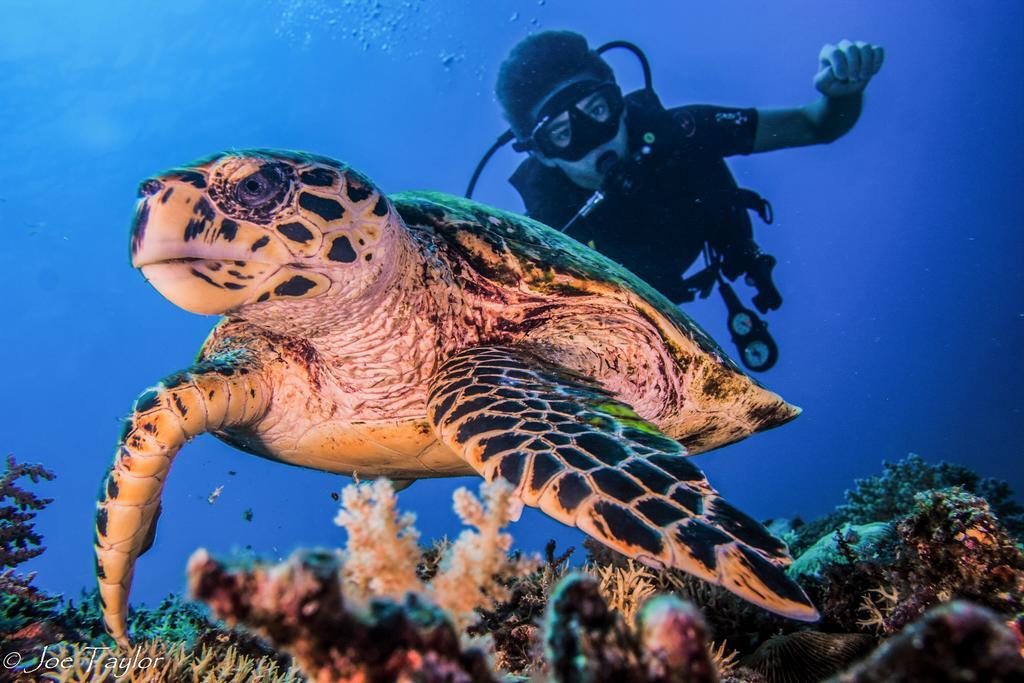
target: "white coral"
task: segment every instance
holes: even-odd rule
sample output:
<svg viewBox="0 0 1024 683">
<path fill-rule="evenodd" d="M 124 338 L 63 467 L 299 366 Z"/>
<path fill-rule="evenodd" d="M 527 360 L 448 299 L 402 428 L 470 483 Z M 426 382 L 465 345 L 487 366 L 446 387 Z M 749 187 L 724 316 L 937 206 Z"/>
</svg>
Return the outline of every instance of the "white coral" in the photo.
<svg viewBox="0 0 1024 683">
<path fill-rule="evenodd" d="M 647 599 L 656 594 L 655 576 L 648 568 L 630 558 L 624 567 L 609 565 L 591 565 L 586 569 L 599 580 L 599 591 L 611 609 L 619 611 L 623 616 L 628 624 L 633 624 L 635 615 Z"/>
<path fill-rule="evenodd" d="M 393 485 L 386 479 L 379 479 L 369 484 L 351 484 L 342 491 L 342 507 L 334 521 L 348 531 L 344 577 L 351 591 L 360 597 L 385 596 L 400 600 L 410 591 L 420 591 L 423 587 L 416 574 L 416 568 L 420 558 L 419 533 L 414 527 L 415 513 L 398 513 Z"/>
<path fill-rule="evenodd" d="M 498 579 L 512 569 L 507 557 L 513 538 L 502 530 L 517 513 L 522 504 L 512 496 L 512 487 L 503 480 L 480 485 L 481 499 L 462 487 L 453 494 L 453 508 L 464 524 L 470 527 L 445 549 L 438 573 L 428 587 L 421 582 L 416 571 L 422 552 L 418 544 L 419 532 L 414 528 L 415 514 L 398 512 L 393 486 L 387 479 L 380 479 L 370 484 L 351 484 L 342 491 L 342 507 L 334 521 L 348 531 L 343 575 L 348 593 L 360 598 L 385 597 L 401 600 L 407 592 L 422 592 L 451 614 L 457 625 L 465 626 L 476 607 L 490 606 L 493 601 L 507 598 L 508 591 Z"/>
<path fill-rule="evenodd" d="M 496 579 L 508 571 L 508 553 L 512 543 L 512 536 L 502 531 L 518 507 L 512 496 L 512 487 L 503 480 L 499 479 L 493 482 L 481 484 L 480 491 L 483 502 L 465 488 L 458 489 L 453 495 L 454 509 L 465 525 L 475 528 L 464 530 L 453 544 L 432 584 L 434 599 L 437 604 L 447 609 L 459 623 L 472 616 L 474 608 L 490 605 L 493 600 L 507 599 L 507 589 Z"/>
</svg>

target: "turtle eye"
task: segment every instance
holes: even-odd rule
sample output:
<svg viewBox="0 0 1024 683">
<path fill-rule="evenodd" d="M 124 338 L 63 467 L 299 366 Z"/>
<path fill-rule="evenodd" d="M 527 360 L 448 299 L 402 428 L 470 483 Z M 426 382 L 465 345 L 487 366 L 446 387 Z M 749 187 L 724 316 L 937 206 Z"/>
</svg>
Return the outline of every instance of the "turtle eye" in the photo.
<svg viewBox="0 0 1024 683">
<path fill-rule="evenodd" d="M 235 188 L 235 196 L 238 202 L 247 207 L 256 208 L 263 206 L 280 196 L 289 181 L 285 173 L 276 164 L 267 164 L 257 171 L 239 181 Z"/>
</svg>

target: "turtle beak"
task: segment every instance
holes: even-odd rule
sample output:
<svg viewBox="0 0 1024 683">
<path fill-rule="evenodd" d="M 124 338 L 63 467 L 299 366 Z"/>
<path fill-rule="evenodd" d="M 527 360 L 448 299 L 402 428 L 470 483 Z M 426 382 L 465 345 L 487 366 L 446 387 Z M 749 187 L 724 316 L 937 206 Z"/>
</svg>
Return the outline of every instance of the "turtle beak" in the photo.
<svg viewBox="0 0 1024 683">
<path fill-rule="evenodd" d="M 291 260 L 290 253 L 278 237 L 263 227 L 244 221 L 235 221 L 218 211 L 202 188 L 169 178 L 157 178 L 143 181 L 131 231 L 130 247 L 132 263 L 161 294 L 175 304 L 189 311 L 202 314 L 219 314 L 242 305 L 282 266 Z"/>
<path fill-rule="evenodd" d="M 291 254 L 279 237 L 263 227 L 244 221 L 237 221 L 221 214 L 214 206 L 204 191 L 182 182 L 151 180 L 143 183 L 140 193 L 153 192 L 138 201 L 131 231 L 131 251 L 132 265 L 138 269 L 153 264 L 186 259 L 202 259 L 228 261 L 258 261 L 265 264 L 282 265 L 291 261 Z"/>
</svg>

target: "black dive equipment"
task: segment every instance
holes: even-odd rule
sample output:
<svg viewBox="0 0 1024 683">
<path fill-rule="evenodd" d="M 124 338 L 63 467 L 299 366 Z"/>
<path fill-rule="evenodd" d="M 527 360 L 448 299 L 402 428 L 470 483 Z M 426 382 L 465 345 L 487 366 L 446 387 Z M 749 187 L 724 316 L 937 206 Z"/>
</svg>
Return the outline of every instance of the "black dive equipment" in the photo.
<svg viewBox="0 0 1024 683">
<path fill-rule="evenodd" d="M 624 106 L 624 102 L 621 90 L 614 82 L 602 82 L 591 80 L 582 80 L 571 84 L 554 94 L 539 110 L 538 119 L 527 141 L 513 146 L 518 151 L 538 150 L 547 157 L 575 161 L 582 159 L 587 153 L 611 140 L 618 131 Z"/>
<path fill-rule="evenodd" d="M 768 331 L 767 324 L 753 311 L 743 306 L 738 296 L 722 274 L 722 257 L 705 244 L 704 252 L 705 268 L 692 276 L 682 280 L 687 292 L 680 303 L 692 302 L 696 297 L 707 298 L 716 284 L 726 306 L 728 315 L 727 322 L 732 342 L 736 345 L 742 364 L 750 370 L 761 372 L 771 369 L 778 360 L 778 346 Z"/>
<path fill-rule="evenodd" d="M 728 326 L 732 340 L 739 350 L 742 363 L 748 368 L 757 371 L 767 371 L 777 362 L 778 350 L 776 343 L 767 330 L 767 324 L 752 311 L 743 306 L 731 286 L 719 276 L 718 284 L 720 292 L 726 304 L 728 312 Z"/>
<path fill-rule="evenodd" d="M 652 151 L 651 144 L 655 139 L 652 133 L 647 133 L 644 138 L 645 144 L 636 153 L 625 159 L 619 159 L 615 152 L 608 150 L 599 158 L 596 165 L 598 171 L 604 178 L 601 187 L 584 203 L 576 214 L 559 230 L 567 234 L 577 223 L 585 218 L 611 194 L 628 199 L 639 187 L 644 166 Z"/>
<path fill-rule="evenodd" d="M 622 48 L 631 51 L 640 62 L 644 79 L 644 90 L 653 92 L 650 66 L 645 54 L 639 47 L 629 41 L 612 41 L 602 45 L 594 51 L 600 55 L 611 49 Z M 490 159 L 497 151 L 515 139 L 515 133 L 510 129 L 506 129 L 486 152 L 474 170 L 466 190 L 465 197 L 471 199 L 477 182 L 483 170 Z M 512 147 L 517 151 L 527 151 L 529 147 L 523 147 L 523 143 L 517 143 Z M 621 108 L 618 115 L 621 116 Z M 621 90 L 619 94 L 621 99 Z"/>
<path fill-rule="evenodd" d="M 575 161 L 581 159 L 591 150 L 611 140 L 617 131 L 624 107 L 622 92 L 615 83 L 581 80 L 555 93 L 540 109 L 537 122 L 527 141 L 516 141 L 512 148 L 518 152 L 536 150 L 548 157 Z M 705 244 L 704 251 L 705 268 L 691 277 L 682 279 L 687 291 L 680 303 L 692 302 L 696 297 L 707 298 L 716 284 L 727 309 L 729 331 L 743 365 L 749 370 L 763 372 L 774 366 L 778 358 L 778 348 L 764 321 L 753 311 L 745 307 L 722 273 L 722 256 Z M 601 186 L 559 231 L 567 232 L 589 215 L 611 194 L 627 198 L 634 193 L 642 180 L 657 140 L 653 132 L 645 132 L 641 149 L 623 160 L 609 150 L 597 160 L 597 169 L 604 178 Z M 471 198 L 480 175 L 492 156 L 502 147 L 515 140 L 515 134 L 508 128 L 488 149 L 474 170 L 465 193 L 466 198 Z M 644 77 L 644 90 L 654 95 L 649 62 L 640 48 L 628 41 L 613 41 L 596 48 L 598 55 L 614 48 L 623 48 L 632 52 L 640 62 Z M 767 225 L 774 221 L 771 204 L 750 190 L 739 189 L 738 205 L 756 212 Z M 592 95 L 598 95 L 606 109 L 591 110 L 588 106 Z M 768 277 L 766 287 L 770 288 L 769 300 L 781 302 L 781 298 Z M 760 283 L 755 301 L 764 300 Z M 777 308 L 778 304 L 765 306 L 758 302 L 758 309 Z"/>
</svg>

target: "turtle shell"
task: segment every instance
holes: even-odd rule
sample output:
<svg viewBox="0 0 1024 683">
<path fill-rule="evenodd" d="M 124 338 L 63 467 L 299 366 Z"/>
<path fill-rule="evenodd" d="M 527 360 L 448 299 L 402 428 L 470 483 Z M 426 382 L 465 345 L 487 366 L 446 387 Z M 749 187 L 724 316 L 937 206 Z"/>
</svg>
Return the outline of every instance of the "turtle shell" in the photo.
<svg viewBox="0 0 1024 683">
<path fill-rule="evenodd" d="M 559 295 L 570 301 L 573 297 L 596 296 L 610 297 L 629 303 L 656 326 L 677 359 L 682 362 L 696 350 L 711 355 L 732 371 L 744 374 L 707 333 L 694 321 L 660 293 L 624 267 L 566 235 L 538 221 L 470 200 L 437 192 L 415 191 L 388 195 L 410 229 L 429 227 L 438 234 L 482 275 L 499 285 L 550 295 Z"/>
</svg>

